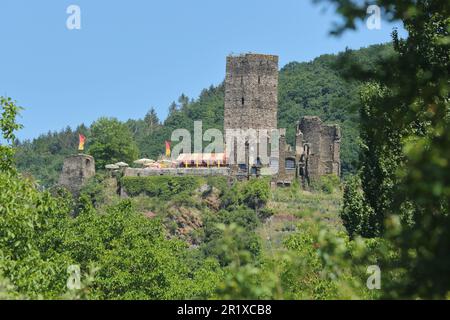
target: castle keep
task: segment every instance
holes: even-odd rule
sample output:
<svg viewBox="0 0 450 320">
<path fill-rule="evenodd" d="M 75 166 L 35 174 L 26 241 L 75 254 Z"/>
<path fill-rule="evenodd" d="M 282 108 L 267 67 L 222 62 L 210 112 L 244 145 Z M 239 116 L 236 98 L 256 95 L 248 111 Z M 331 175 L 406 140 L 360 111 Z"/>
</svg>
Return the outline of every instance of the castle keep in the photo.
<svg viewBox="0 0 450 320">
<path fill-rule="evenodd" d="M 224 124 L 224 130 L 231 129 L 277 129 L 278 84 L 278 57 L 272 55 L 250 54 L 227 57 L 225 87 Z"/>
</svg>

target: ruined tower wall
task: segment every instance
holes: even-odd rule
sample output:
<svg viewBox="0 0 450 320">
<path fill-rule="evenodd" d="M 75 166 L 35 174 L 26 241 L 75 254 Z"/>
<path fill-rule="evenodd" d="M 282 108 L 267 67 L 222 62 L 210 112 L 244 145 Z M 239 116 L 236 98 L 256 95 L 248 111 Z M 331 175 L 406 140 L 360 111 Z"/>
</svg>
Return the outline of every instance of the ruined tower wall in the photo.
<svg viewBox="0 0 450 320">
<path fill-rule="evenodd" d="M 299 129 L 303 134 L 303 138 L 304 144 L 308 144 L 309 146 L 308 167 L 308 171 L 311 178 L 318 177 L 321 173 L 320 162 L 321 154 L 321 148 L 322 144 L 320 143 L 321 139 L 322 131 L 322 121 L 317 117 L 311 117 L 304 117 L 300 120 Z"/>
<path fill-rule="evenodd" d="M 227 56 L 225 87 L 224 130 L 231 129 L 277 129 L 278 84 L 278 57 L 271 55 L 249 54 L 238 56 Z"/>
<path fill-rule="evenodd" d="M 302 117 L 299 126 L 299 130 L 303 136 L 303 143 L 309 145 L 310 147 L 308 159 L 308 171 L 310 179 L 314 179 L 322 175 L 329 174 L 333 174 L 340 175 L 340 145 L 341 135 L 339 126 L 335 125 L 329 125 L 323 124 L 320 118 L 315 116 Z"/>
<path fill-rule="evenodd" d="M 334 125 L 324 125 L 322 129 L 321 142 L 321 170 L 320 174 L 331 174 L 333 173 L 339 175 L 340 173 L 340 130 L 338 126 Z"/>
<path fill-rule="evenodd" d="M 95 161 L 93 157 L 88 155 L 79 154 L 68 157 L 64 160 L 63 169 L 60 175 L 59 181 L 59 185 L 66 187 L 70 191 L 74 194 L 77 195 L 81 189 L 88 179 L 95 175 Z"/>
</svg>

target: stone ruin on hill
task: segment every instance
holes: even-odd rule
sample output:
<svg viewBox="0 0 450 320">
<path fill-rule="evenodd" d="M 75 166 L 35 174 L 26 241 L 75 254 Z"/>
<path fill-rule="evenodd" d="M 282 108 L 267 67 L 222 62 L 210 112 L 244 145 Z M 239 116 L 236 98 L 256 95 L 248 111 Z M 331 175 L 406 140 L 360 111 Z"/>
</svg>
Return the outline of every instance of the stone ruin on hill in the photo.
<svg viewBox="0 0 450 320">
<path fill-rule="evenodd" d="M 64 161 L 63 168 L 59 180 L 59 185 L 65 187 L 72 193 L 75 195 L 78 195 L 82 187 L 91 177 L 95 176 L 95 161 L 93 157 L 88 155 L 81 154 L 77 154 L 66 158 Z"/>
<path fill-rule="evenodd" d="M 296 180 L 306 187 L 311 181 L 328 174 L 341 175 L 340 153 L 341 133 L 338 125 L 323 124 L 319 117 L 311 116 L 305 116 L 300 119 L 296 126 L 296 136 L 294 148 L 286 143 L 286 129 L 279 129 L 280 135 L 278 143 L 269 142 L 269 148 L 273 145 L 279 148 L 278 157 L 271 159 L 269 164 L 264 166 L 258 161 L 258 157 L 250 157 L 248 143 L 245 144 L 245 160 L 241 163 L 237 163 L 219 168 L 172 168 L 149 170 L 145 169 L 127 168 L 123 169 L 121 174 L 125 176 L 184 175 L 195 175 L 199 176 L 222 175 L 228 176 L 232 179 L 248 179 L 267 174 L 271 175 L 273 183 L 279 185 L 289 185 Z M 278 105 L 278 56 L 257 54 L 247 54 L 227 57 L 225 88 L 224 125 L 225 136 L 228 129 L 262 129 L 269 130 L 278 129 L 277 119 Z M 89 178 L 95 175 L 95 165 L 94 158 L 87 155 L 80 154 L 68 157 L 65 161 L 59 184 L 68 188 L 72 193 L 77 194 Z M 264 169 L 276 169 L 272 171 Z"/>
</svg>

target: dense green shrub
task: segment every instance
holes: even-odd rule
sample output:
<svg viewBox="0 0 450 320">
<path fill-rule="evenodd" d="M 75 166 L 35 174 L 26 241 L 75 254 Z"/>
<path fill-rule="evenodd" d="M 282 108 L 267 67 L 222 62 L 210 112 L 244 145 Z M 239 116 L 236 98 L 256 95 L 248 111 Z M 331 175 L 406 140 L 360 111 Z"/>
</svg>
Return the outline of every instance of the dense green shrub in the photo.
<svg viewBox="0 0 450 320">
<path fill-rule="evenodd" d="M 71 254 L 74 259 L 85 269 L 90 263 L 95 262 L 100 268 L 95 277 L 95 282 L 92 287 L 92 297 L 103 299 L 177 299 L 192 298 L 201 293 L 197 286 L 201 285 L 206 291 L 207 285 L 204 281 L 209 281 L 210 292 L 216 284 L 209 278 L 198 279 L 194 274 L 217 268 L 211 264 L 207 265 L 199 264 L 198 269 L 194 270 L 184 261 L 189 253 L 186 249 L 186 244 L 176 240 L 167 240 L 162 224 L 158 220 L 150 219 L 136 212 L 129 201 L 123 201 L 122 203 L 109 209 L 107 214 L 99 215 L 95 212 L 89 212 L 82 214 L 72 221 L 68 236 L 62 245 L 61 249 Z"/>
<path fill-rule="evenodd" d="M 219 190 L 222 195 L 226 190 L 230 189 L 229 188 L 228 181 L 227 182 L 227 177 L 221 176 L 210 176 L 206 178 L 206 181 L 208 185 L 215 188 Z"/>
<path fill-rule="evenodd" d="M 73 203 L 71 198 L 53 197 L 49 192 L 40 192 L 27 180 L 13 174 L 1 172 L 0 177 L 0 203 L 0 274 L 10 280 L 8 287 L 8 297 L 24 295 L 28 297 L 58 298 L 66 293 L 67 269 L 69 265 L 79 265 L 83 274 L 89 272 L 94 265 L 97 270 L 94 276 L 95 280 L 90 286 L 86 298 L 107 299 L 180 299 L 200 297 L 208 297 L 213 294 L 221 275 L 217 262 L 202 260 L 194 267 L 186 263 L 188 256 L 194 252 L 189 250 L 184 242 L 166 239 L 165 231 L 159 219 L 149 219 L 135 210 L 130 201 L 126 200 L 108 208 L 104 214 L 99 214 L 88 199 L 76 218 L 70 217 Z"/>
<path fill-rule="evenodd" d="M 327 194 L 331 194 L 341 187 L 340 178 L 337 176 L 333 174 L 328 174 L 330 175 L 325 175 L 317 178 L 317 179 L 311 181 L 311 186 L 312 190 L 316 191 L 320 191 L 325 193 Z"/>
<path fill-rule="evenodd" d="M 255 232 L 256 229 L 259 224 L 259 221 L 255 211 L 243 206 L 234 208 L 230 211 L 226 210 L 222 210 L 217 213 L 213 213 L 206 216 L 203 223 L 204 233 L 204 241 L 202 249 L 206 256 L 212 256 L 217 258 L 222 265 L 227 265 L 233 261 L 228 251 L 224 247 L 224 227 L 233 225 L 237 227 L 231 229 L 236 233 L 233 236 L 235 242 L 236 250 L 244 252 L 248 252 L 248 256 L 245 258 L 254 261 L 259 257 L 261 249 L 260 241 Z"/>
<path fill-rule="evenodd" d="M 347 179 L 344 186 L 343 207 L 340 213 L 340 216 L 348 233 L 352 238 L 357 235 L 360 235 L 364 237 L 374 237 L 380 235 L 379 231 L 381 227 L 375 216 L 373 209 L 368 204 L 365 198 L 361 185 L 361 181 L 358 176 L 352 176 Z"/>
<path fill-rule="evenodd" d="M 191 176 L 176 177 L 168 176 L 152 176 L 148 177 L 123 177 L 122 183 L 128 195 L 133 196 L 137 196 L 141 194 L 144 194 L 151 197 L 158 197 L 164 199 L 168 199 L 181 193 L 186 193 L 191 194 L 194 190 L 198 188 L 203 180 L 203 178 Z"/>
<path fill-rule="evenodd" d="M 66 268 L 73 261 L 66 252 L 56 252 L 51 249 L 65 231 L 71 210 L 71 203 L 70 199 L 52 197 L 49 192 L 39 192 L 30 181 L 12 173 L 6 172 L 0 172 L 0 220 L 0 272 L 11 281 L 15 291 L 34 298 L 41 296 L 49 299 L 65 292 Z"/>
<path fill-rule="evenodd" d="M 270 193 L 270 189 L 268 181 L 264 179 L 253 179 L 244 184 L 243 185 L 241 191 L 242 202 L 249 207 L 253 209 L 257 212 L 265 206 L 269 198 Z"/>
<path fill-rule="evenodd" d="M 224 208 L 230 208 L 244 205 L 255 210 L 257 212 L 263 208 L 266 204 L 269 198 L 270 192 L 270 187 L 268 181 L 265 179 L 254 179 L 249 181 L 244 182 L 236 183 L 230 188 L 226 191 L 222 197 L 222 204 Z"/>
</svg>

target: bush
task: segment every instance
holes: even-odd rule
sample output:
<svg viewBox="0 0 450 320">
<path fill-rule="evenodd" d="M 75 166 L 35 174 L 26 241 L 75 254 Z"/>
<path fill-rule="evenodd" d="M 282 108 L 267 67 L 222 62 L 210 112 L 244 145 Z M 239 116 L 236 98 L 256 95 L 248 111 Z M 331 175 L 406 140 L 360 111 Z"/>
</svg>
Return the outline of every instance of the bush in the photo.
<svg viewBox="0 0 450 320">
<path fill-rule="evenodd" d="M 257 211 L 265 206 L 269 198 L 270 194 L 270 190 L 269 185 L 267 181 L 263 179 L 254 179 L 244 184 L 241 191 L 242 193 L 242 200 L 244 204 L 253 209 Z"/>
<path fill-rule="evenodd" d="M 325 175 L 320 177 L 316 179 L 311 182 L 311 188 L 316 191 L 320 191 L 325 193 L 327 194 L 331 194 L 333 193 L 340 188 L 340 178 L 337 176 L 333 174 L 328 174 L 330 175 Z"/>
<path fill-rule="evenodd" d="M 248 252 L 247 256 L 240 259 L 253 261 L 259 256 L 261 249 L 259 239 L 255 232 L 259 222 L 255 211 L 245 207 L 238 207 L 231 211 L 222 210 L 215 214 L 207 215 L 204 220 L 204 242 L 202 249 L 206 256 L 212 256 L 217 258 L 222 265 L 227 265 L 233 261 L 232 254 L 224 249 L 224 229 L 233 232 L 233 244 L 235 249 L 240 252 Z M 231 226 L 235 226 L 232 228 L 227 228 Z"/>
<path fill-rule="evenodd" d="M 190 194 L 201 185 L 202 178 L 190 176 L 179 177 L 165 176 L 153 176 L 149 177 L 124 177 L 122 180 L 122 184 L 129 196 L 137 196 L 141 194 L 144 194 L 150 197 L 158 197 L 166 200 L 181 193 L 186 193 Z"/>
<path fill-rule="evenodd" d="M 250 208 L 255 210 L 257 212 L 263 209 L 269 199 L 270 193 L 270 189 L 268 181 L 264 179 L 254 179 L 247 182 L 237 183 L 230 188 L 226 191 L 222 198 L 222 204 L 224 208 L 228 208 L 238 207 L 244 205 Z"/>
<path fill-rule="evenodd" d="M 378 235 L 378 230 L 381 229 L 377 222 L 373 209 L 368 205 L 361 187 L 361 181 L 358 176 L 351 176 L 346 182 L 344 187 L 343 206 L 340 216 L 349 235 L 352 239 L 356 234 L 365 237 L 373 237 Z"/>
</svg>

